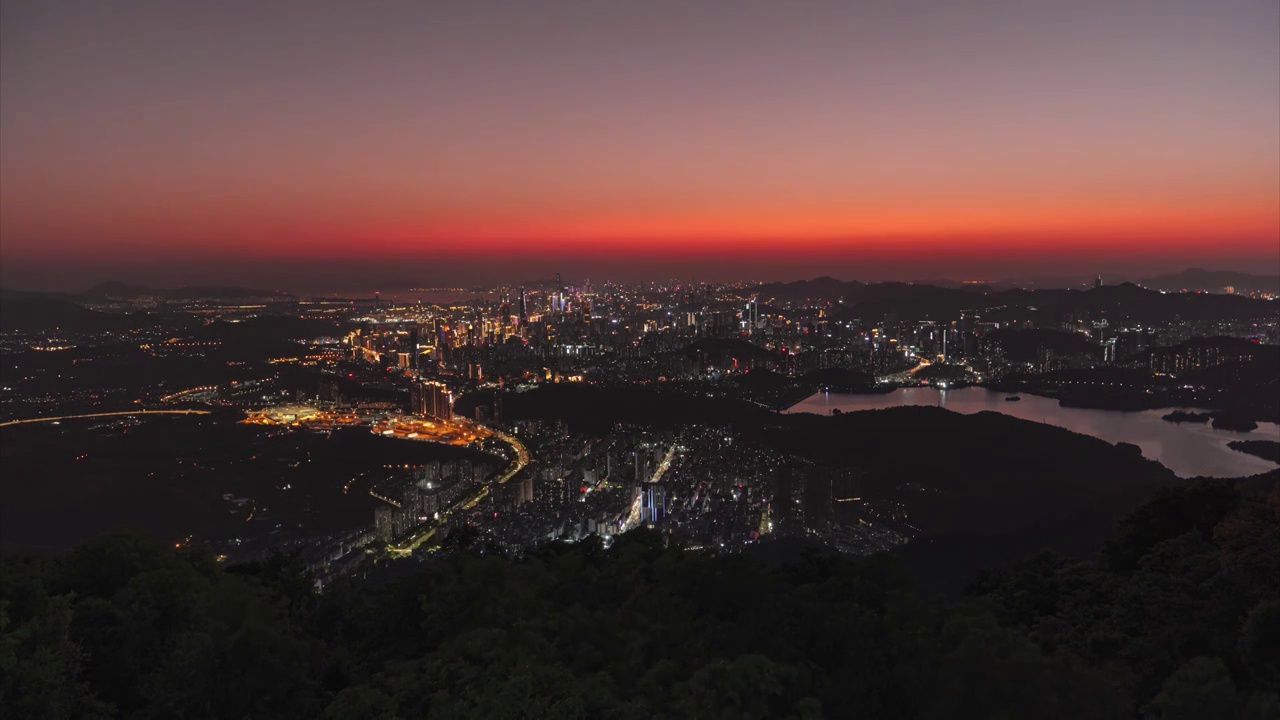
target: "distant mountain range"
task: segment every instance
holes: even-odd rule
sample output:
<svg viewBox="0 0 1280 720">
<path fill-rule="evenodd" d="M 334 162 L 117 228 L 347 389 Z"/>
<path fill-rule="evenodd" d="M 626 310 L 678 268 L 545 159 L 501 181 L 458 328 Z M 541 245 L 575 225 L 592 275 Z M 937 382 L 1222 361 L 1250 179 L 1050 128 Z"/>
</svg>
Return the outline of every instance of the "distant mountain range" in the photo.
<svg viewBox="0 0 1280 720">
<path fill-rule="evenodd" d="M 240 300 L 248 298 L 263 298 L 290 299 L 292 295 L 280 291 L 235 287 L 205 286 L 187 286 L 170 289 L 166 289 L 132 285 L 117 281 L 107 281 L 99 284 L 81 293 L 65 295 L 68 299 L 83 302 L 134 301 L 149 298 L 168 301 L 221 300 Z"/>
<path fill-rule="evenodd" d="M 1120 318 L 1156 322 L 1176 320 L 1237 320 L 1272 317 L 1280 310 L 1280 305 L 1272 301 L 1222 294 L 1168 293 L 1128 283 L 1084 290 L 1034 290 L 1012 289 L 995 291 L 983 286 L 942 287 L 898 282 L 867 284 L 855 281 L 845 282 L 824 276 L 814 280 L 760 285 L 750 291 L 764 304 L 807 302 L 832 303 L 831 315 L 836 318 L 858 318 L 873 320 L 889 317 L 907 321 L 920 319 L 943 320 L 957 319 L 963 310 L 983 312 L 984 319 L 1010 318 L 1025 319 L 1035 316 L 1049 323 L 1065 315 Z"/>
<path fill-rule="evenodd" d="M 821 277 L 806 281 L 765 283 L 748 291 L 766 305 L 812 301 L 831 303 L 830 317 L 874 320 L 890 317 L 905 321 L 957 319 L 963 310 L 979 311 L 985 320 L 1036 319 L 1048 325 L 1067 315 L 1159 322 L 1178 320 L 1237 320 L 1273 317 L 1280 311 L 1280 303 L 1239 296 L 1250 291 L 1280 292 L 1280 278 L 1242 273 L 1193 269 L 1150 279 L 1139 285 L 1128 283 L 1085 289 L 1010 289 L 1002 283 L 941 285 L 897 282 L 866 283 Z M 37 330 L 57 327 L 67 330 L 113 329 L 130 323 L 124 315 L 97 312 L 83 306 L 113 303 L 208 301 L 292 300 L 294 296 L 278 291 L 236 287 L 190 286 L 169 289 L 105 282 L 79 293 L 44 293 L 1 290 L 0 327 L 6 330 Z M 1236 296 L 1223 293 L 1226 287 L 1235 288 Z"/>
<path fill-rule="evenodd" d="M 285 300 L 294 297 L 283 292 L 234 287 L 207 287 L 191 286 L 172 289 L 162 289 L 130 285 L 119 282 L 105 282 L 79 293 L 52 293 L 21 291 L 0 288 L 0 331 L 40 331 L 58 328 L 65 331 L 90 332 L 128 328 L 135 324 L 128 314 L 101 312 L 84 306 L 117 302 L 127 303 L 150 299 L 167 302 L 180 301 L 213 300 L 243 301 L 253 299 L 268 299 Z"/>
<path fill-rule="evenodd" d="M 42 293 L 33 293 L 0 289 L 0 331 L 38 331 L 57 328 L 73 331 L 88 332 L 115 329 L 125 327 L 129 324 L 124 316 L 91 310 L 71 300 Z"/>
<path fill-rule="evenodd" d="M 1193 291 L 1221 293 L 1230 286 L 1237 293 L 1259 292 L 1280 293 L 1280 276 L 1257 275 L 1230 271 L 1212 271 L 1201 269 L 1189 269 L 1178 273 L 1162 275 L 1146 279 L 1140 283 L 1145 287 L 1157 290 L 1176 291 Z"/>
<path fill-rule="evenodd" d="M 1052 350 L 1056 356 L 1080 356 L 1101 357 L 1103 347 L 1077 333 L 1048 328 L 1017 329 L 1009 328 L 1001 328 L 985 337 L 984 342 L 989 345 L 998 345 L 1003 349 L 1006 359 L 1018 362 L 1035 362 L 1040 359 L 1042 350 Z"/>
<path fill-rule="evenodd" d="M 854 280 L 844 282 L 827 275 L 809 280 L 764 283 L 755 289 L 764 298 L 769 296 L 795 301 L 807 298 L 861 300 L 873 295 L 881 299 L 910 292 L 904 289 L 925 287 L 981 293 L 1021 289 L 1030 290 L 1089 289 L 1093 283 L 1082 278 L 1027 281 L 1007 279 L 978 282 L 963 282 L 946 279 L 932 279 L 909 282 L 891 282 L 865 283 Z M 1109 285 L 1135 284 L 1143 288 L 1173 292 L 1204 292 L 1224 294 L 1229 287 L 1237 294 L 1256 292 L 1280 293 L 1280 275 L 1262 275 L 1231 271 L 1216 271 L 1193 268 L 1177 272 L 1141 279 L 1118 282 L 1119 278 L 1111 278 Z"/>
<path fill-rule="evenodd" d="M 947 287 L 933 284 L 895 282 L 867 283 L 856 281 L 842 281 L 826 276 L 814 279 L 781 283 L 766 283 L 751 290 L 764 302 L 775 299 L 795 302 L 809 300 L 843 301 L 849 303 L 879 302 L 896 300 L 934 298 L 980 298 L 987 286 L 978 285 L 974 286 L 964 285 Z"/>
</svg>

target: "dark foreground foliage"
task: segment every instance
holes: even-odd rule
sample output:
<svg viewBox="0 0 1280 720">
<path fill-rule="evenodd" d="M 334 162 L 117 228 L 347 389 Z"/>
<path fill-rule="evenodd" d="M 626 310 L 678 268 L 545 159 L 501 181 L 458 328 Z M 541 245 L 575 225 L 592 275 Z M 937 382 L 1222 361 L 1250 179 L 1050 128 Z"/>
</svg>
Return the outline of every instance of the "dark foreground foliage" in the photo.
<svg viewBox="0 0 1280 720">
<path fill-rule="evenodd" d="M 5 558 L 0 593 L 0 712 L 5 718 L 642 718 L 667 717 L 726 718 L 1275 718 L 1280 707 L 1280 494 L 1247 498 L 1228 483 L 1206 483 L 1166 492 L 1131 516 L 1105 550 L 1084 562 L 1043 558 L 981 581 L 963 603 L 942 605 L 920 599 L 890 556 L 853 561 L 810 550 L 716 556 L 663 547 L 660 537 L 641 531 L 622 536 L 607 550 L 596 543 L 549 546 L 514 562 L 475 550 L 371 579 L 340 584 L 319 596 L 289 560 L 224 569 L 200 551 L 174 551 L 130 534 L 108 537 L 57 559 Z"/>
</svg>

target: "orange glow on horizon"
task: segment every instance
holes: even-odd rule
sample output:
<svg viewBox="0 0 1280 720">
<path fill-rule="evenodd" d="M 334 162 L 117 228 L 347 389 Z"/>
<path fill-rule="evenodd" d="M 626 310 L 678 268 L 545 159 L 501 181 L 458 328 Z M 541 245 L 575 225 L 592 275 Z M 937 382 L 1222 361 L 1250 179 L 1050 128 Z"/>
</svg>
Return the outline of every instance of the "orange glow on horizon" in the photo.
<svg viewBox="0 0 1280 720">
<path fill-rule="evenodd" d="M 828 260 L 874 258 L 910 277 L 924 261 L 955 257 L 972 267 L 1003 265 L 1057 271 L 1069 257 L 1090 268 L 1193 262 L 1244 267 L 1280 261 L 1280 3 L 1129 3 L 1013 3 L 987 14 L 943 0 L 929 0 L 909 13 L 873 8 L 874 3 L 757 3 L 728 12 L 710 3 L 469 3 L 402 3 L 376 12 L 294 12 L 272 3 L 149 3 L 124 12 L 109 4 L 14 13 L 0 64 L 0 276 L 20 285 L 36 275 L 56 279 L 75 266 L 81 275 L 180 272 L 248 275 L 255 260 L 282 276 L 307 274 L 302 264 L 381 262 L 393 269 L 404 259 L 475 261 L 471 275 L 522 272 L 534 259 L 642 273 L 700 267 L 774 272 L 781 262 L 828 268 Z M 430 271 L 458 274 L 458 267 L 431 263 Z"/>
<path fill-rule="evenodd" d="M 103 252 L 173 258 L 235 255 L 246 259 L 443 257 L 471 258 L 497 254 L 514 257 L 571 255 L 588 258 L 700 258 L 728 252 L 755 257 L 794 252 L 821 253 L 839 257 L 909 258 L 926 253 L 1047 257 L 1088 253 L 1135 254 L 1157 251 L 1204 251 L 1264 257 L 1280 252 L 1280 216 L 1274 199 L 1238 199 L 1214 205 L 1158 203 L 1029 203 L 1006 209 L 996 205 L 848 208 L 840 205 L 705 209 L 682 212 L 523 213 L 389 220 L 377 218 L 322 218 L 312 221 L 231 212 L 185 215 L 178 209 L 105 219 L 93 233 L 74 233 L 94 242 L 76 242 L 69 227 L 53 221 L 22 229 L 22 237 L 55 238 L 88 259 Z M 25 248 L 9 246 L 7 254 L 22 256 Z"/>
</svg>

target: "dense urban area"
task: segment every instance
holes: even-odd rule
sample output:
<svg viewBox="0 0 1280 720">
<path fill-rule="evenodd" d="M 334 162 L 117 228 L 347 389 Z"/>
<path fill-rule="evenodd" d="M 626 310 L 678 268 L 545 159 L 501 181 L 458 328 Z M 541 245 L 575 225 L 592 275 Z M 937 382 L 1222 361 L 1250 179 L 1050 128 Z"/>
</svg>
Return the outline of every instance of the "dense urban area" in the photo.
<svg viewBox="0 0 1280 720">
<path fill-rule="evenodd" d="M 1003 602 L 1001 621 L 1029 623 L 1041 617 L 1013 600 L 1026 576 L 983 574 L 1024 564 L 1045 549 L 1074 559 L 1093 550 L 1142 503 L 1174 488 L 1229 498 L 1207 522 L 1218 523 L 1276 485 L 1276 470 L 1230 485 L 1190 485 L 1137 448 L 994 412 L 963 415 L 930 406 L 819 415 L 798 411 L 807 398 L 887 395 L 903 388 L 984 388 L 1011 403 L 1043 396 L 1064 407 L 1163 412 L 1165 422 L 1241 434 L 1231 447 L 1276 466 L 1280 437 L 1269 436 L 1280 416 L 1280 301 L 1274 279 L 1191 272 L 1145 282 L 1028 289 L 984 282 L 867 284 L 823 278 L 794 283 L 660 283 L 629 285 L 553 279 L 497 288 L 418 288 L 344 296 L 308 296 L 235 288 L 154 289 L 108 283 L 79 294 L 4 292 L 0 416 L 5 498 L 0 536 L 7 551 L 52 558 L 87 541 L 100 550 L 161 562 L 157 542 L 234 573 L 305 585 L 292 612 L 321 613 L 312 603 L 350 603 L 353 581 L 384 588 L 383 602 L 401 602 L 381 583 L 416 572 L 463 573 L 482 556 L 545 566 L 554 575 L 586 562 L 584 592 L 632 593 L 637 603 L 656 589 L 597 578 L 599 557 L 620 557 L 674 593 L 699 563 L 820 563 L 806 582 L 839 584 L 847 573 L 876 575 L 873 592 L 900 592 L 898 584 L 856 558 L 892 553 L 922 591 L 947 595 L 972 587 Z M 815 718 L 829 700 L 747 657 L 716 671 L 786 685 L 747 713 Z M 347 668 L 368 685 L 340 717 L 383 717 L 364 710 L 397 696 L 393 679 Z M 1106 689 L 1097 705 L 1153 698 L 1175 665 Z M 783 592 L 751 565 L 729 571 L 722 597 Z M 118 709 L 155 701 L 144 687 L 111 700 Z M 1101 677 L 1055 670 L 1055 679 L 1102 687 Z M 584 718 L 615 701 L 595 697 L 577 709 Z M 904 695 L 881 698 L 886 713 L 909 702 Z M 1063 558 L 1053 572 L 1085 573 Z M 461 594 L 475 581 L 457 577 Z M 119 527 L 142 535 L 107 535 Z"/>
<path fill-rule="evenodd" d="M 1117 408 L 1205 407 L 1170 419 L 1241 429 L 1280 419 L 1280 327 L 1275 289 L 1264 285 L 1194 290 L 1125 284 L 1056 290 L 818 280 L 783 284 L 659 284 L 627 286 L 556 280 L 490 289 L 425 288 L 365 297 L 302 297 L 246 289 L 188 288 L 170 292 L 108 283 L 71 298 L 12 293 L 6 298 L 2 416 L 8 483 L 31 482 L 31 493 L 62 493 L 37 478 L 62 474 L 44 444 L 63 442 L 76 450 L 65 462 L 88 471 L 70 498 L 5 524 L 5 542 L 59 547 L 106 529 L 110 514 L 80 507 L 80 497 L 133 508 L 126 517 L 157 513 L 154 526 L 176 544 L 206 543 L 228 558 L 249 559 L 283 548 L 299 548 L 322 579 L 448 546 L 449 537 L 466 527 L 512 555 L 547 540 L 613 536 L 643 525 L 688 546 L 739 548 L 768 536 L 805 536 L 858 555 L 888 549 L 933 529 L 919 525 L 909 475 L 886 482 L 866 459 L 839 463 L 742 427 L 755 414 L 774 424 L 801 420 L 776 413 L 817 392 L 884 393 L 903 386 L 982 387 L 1052 396 L 1064 405 Z M 146 475 L 133 493 L 116 486 L 116 475 Z"/>
</svg>

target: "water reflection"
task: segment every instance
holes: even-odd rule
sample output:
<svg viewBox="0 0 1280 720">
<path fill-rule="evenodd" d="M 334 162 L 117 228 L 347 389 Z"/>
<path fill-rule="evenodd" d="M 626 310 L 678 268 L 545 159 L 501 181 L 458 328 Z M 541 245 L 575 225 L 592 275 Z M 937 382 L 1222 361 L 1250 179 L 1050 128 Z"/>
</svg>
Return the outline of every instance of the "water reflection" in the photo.
<svg viewBox="0 0 1280 720">
<path fill-rule="evenodd" d="M 1145 456 L 1159 461 L 1182 477 L 1206 476 L 1236 477 L 1274 470 L 1277 466 L 1267 460 L 1233 450 L 1226 445 L 1231 440 L 1243 439 L 1280 441 L 1280 424 L 1262 423 L 1258 429 L 1249 433 L 1215 430 L 1207 425 L 1169 423 L 1160 418 L 1170 410 L 1131 412 L 1060 407 L 1056 400 L 1023 394 L 1018 402 L 1006 402 L 1007 394 L 980 388 L 941 390 L 930 388 L 905 388 L 883 395 L 856 395 L 818 392 L 785 411 L 829 414 L 836 409 L 847 412 L 911 405 L 939 406 L 962 413 L 993 411 L 1032 421 L 1043 422 L 1100 438 L 1112 443 L 1125 442 L 1139 446 Z"/>
</svg>

